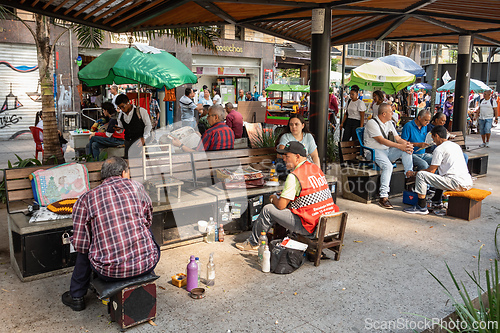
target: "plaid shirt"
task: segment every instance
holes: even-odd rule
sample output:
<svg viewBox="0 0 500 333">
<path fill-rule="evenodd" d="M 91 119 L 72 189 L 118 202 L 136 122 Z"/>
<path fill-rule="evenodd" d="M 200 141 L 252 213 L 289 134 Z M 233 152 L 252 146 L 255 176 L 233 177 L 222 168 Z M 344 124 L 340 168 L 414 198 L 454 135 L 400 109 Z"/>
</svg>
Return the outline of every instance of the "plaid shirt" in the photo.
<svg viewBox="0 0 500 333">
<path fill-rule="evenodd" d="M 203 135 L 202 139 L 199 144 L 196 150 L 199 151 L 206 151 L 225 150 L 234 148 L 234 144 L 235 136 L 233 130 L 227 126 L 224 122 L 220 122 L 215 124 L 207 130 Z"/>
<path fill-rule="evenodd" d="M 74 205 L 72 217 L 74 232 L 72 242 L 76 251 L 82 253 L 88 253 L 91 264 L 102 275 L 113 278 L 126 278 L 142 274 L 153 267 L 159 261 L 159 255 L 157 247 L 149 230 L 152 223 L 152 204 L 151 200 L 140 183 L 129 179 L 118 177 L 111 177 L 105 179 L 99 186 L 81 196 Z"/>
</svg>

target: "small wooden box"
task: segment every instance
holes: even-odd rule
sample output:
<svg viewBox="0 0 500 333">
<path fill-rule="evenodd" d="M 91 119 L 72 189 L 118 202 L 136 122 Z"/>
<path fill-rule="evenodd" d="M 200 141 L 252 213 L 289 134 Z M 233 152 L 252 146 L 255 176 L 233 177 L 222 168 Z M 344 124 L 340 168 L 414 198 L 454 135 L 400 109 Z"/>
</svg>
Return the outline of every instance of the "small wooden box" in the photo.
<svg viewBox="0 0 500 333">
<path fill-rule="evenodd" d="M 147 321 L 156 317 L 156 285 L 154 282 L 131 286 L 123 289 L 119 292 L 111 297 L 108 305 L 111 318 L 112 321 L 116 321 L 120 326 L 122 330 Z"/>
<path fill-rule="evenodd" d="M 454 197 L 450 196 L 448 203 L 447 215 L 470 221 L 477 218 L 481 216 L 481 206 L 482 202 L 462 197 Z"/>
</svg>

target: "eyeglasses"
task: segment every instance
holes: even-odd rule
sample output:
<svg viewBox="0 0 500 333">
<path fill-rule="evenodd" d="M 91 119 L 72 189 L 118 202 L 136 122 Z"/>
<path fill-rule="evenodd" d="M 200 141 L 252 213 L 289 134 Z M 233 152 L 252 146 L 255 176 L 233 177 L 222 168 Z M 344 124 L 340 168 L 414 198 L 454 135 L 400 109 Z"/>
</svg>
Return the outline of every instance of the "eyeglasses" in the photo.
<svg viewBox="0 0 500 333">
<path fill-rule="evenodd" d="M 207 118 L 212 116 L 216 116 L 216 114 L 209 114 L 208 113 Z"/>
</svg>

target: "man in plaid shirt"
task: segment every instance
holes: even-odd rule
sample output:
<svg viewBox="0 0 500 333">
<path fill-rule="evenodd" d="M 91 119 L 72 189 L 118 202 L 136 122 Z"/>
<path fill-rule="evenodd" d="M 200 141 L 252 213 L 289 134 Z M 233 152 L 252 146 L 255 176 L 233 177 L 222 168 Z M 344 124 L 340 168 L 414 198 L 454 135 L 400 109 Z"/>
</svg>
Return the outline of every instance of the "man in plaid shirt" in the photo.
<svg viewBox="0 0 500 333">
<path fill-rule="evenodd" d="M 172 144 L 186 152 L 201 151 L 210 151 L 234 149 L 234 144 L 235 136 L 233 130 L 224 123 L 224 115 L 225 111 L 221 105 L 215 105 L 210 107 L 207 119 L 209 123 L 210 127 L 203 135 L 198 147 L 194 150 L 184 145 L 176 138 L 172 138 Z"/>
<path fill-rule="evenodd" d="M 149 229 L 152 223 L 152 203 L 142 184 L 130 179 L 130 172 L 126 161 L 119 157 L 111 157 L 103 163 L 101 171 L 102 183 L 92 190 L 82 195 L 74 205 L 72 214 L 74 231 L 72 244 L 77 253 L 76 263 L 71 280 L 70 290 L 62 294 L 62 302 L 77 312 L 85 309 L 84 296 L 88 289 L 92 270 L 101 279 L 105 281 L 117 281 L 148 274 L 153 271 L 160 258 L 159 247 L 155 241 Z"/>
</svg>

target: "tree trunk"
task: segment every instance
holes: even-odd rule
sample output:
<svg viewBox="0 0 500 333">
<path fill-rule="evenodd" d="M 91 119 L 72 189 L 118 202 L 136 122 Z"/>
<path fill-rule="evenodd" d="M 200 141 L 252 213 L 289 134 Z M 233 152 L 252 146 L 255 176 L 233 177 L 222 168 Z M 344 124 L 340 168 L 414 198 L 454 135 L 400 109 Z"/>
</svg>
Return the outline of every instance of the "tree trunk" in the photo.
<svg viewBox="0 0 500 333">
<path fill-rule="evenodd" d="M 37 57 L 39 69 L 39 74 L 41 87 L 42 101 L 44 151 L 43 158 L 43 164 L 57 164 L 65 162 L 59 142 L 58 134 L 58 130 L 54 102 L 54 88 L 52 76 L 53 69 L 52 56 L 52 48 L 50 42 L 50 25 L 49 18 L 36 13 L 36 21 Z"/>
</svg>

